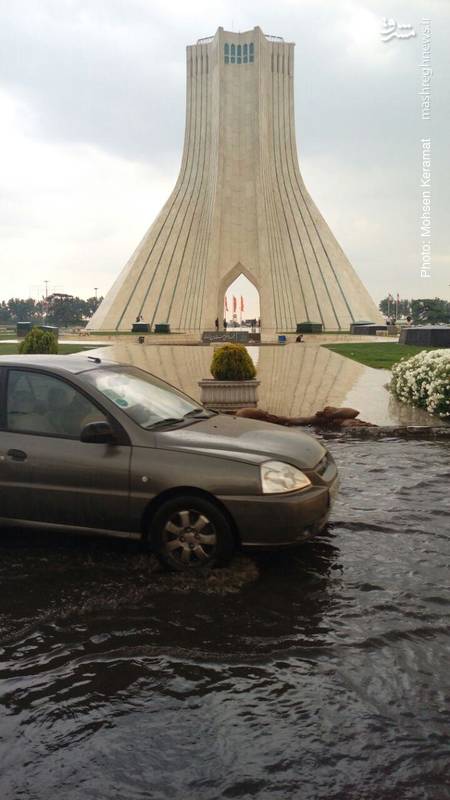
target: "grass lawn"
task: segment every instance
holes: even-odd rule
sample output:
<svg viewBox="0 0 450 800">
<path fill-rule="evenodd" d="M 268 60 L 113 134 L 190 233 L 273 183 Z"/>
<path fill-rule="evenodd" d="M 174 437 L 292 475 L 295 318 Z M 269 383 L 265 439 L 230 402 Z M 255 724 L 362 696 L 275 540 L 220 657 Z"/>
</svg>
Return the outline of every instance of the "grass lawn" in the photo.
<svg viewBox="0 0 450 800">
<path fill-rule="evenodd" d="M 86 345 L 72 344 L 69 343 L 65 344 L 59 344 L 59 349 L 58 347 L 59 354 L 68 354 L 80 352 L 88 350 L 93 349 L 93 345 Z M 19 352 L 19 344 L 17 343 L 5 344 L 0 344 L 0 355 L 15 354 Z"/>
<path fill-rule="evenodd" d="M 365 365 L 375 368 L 391 369 L 392 366 L 403 358 L 407 358 L 415 355 L 423 350 L 430 350 L 434 348 L 400 344 L 393 342 L 378 342 L 374 343 L 348 343 L 324 345 L 323 346 L 343 356 L 347 357 Z"/>
</svg>

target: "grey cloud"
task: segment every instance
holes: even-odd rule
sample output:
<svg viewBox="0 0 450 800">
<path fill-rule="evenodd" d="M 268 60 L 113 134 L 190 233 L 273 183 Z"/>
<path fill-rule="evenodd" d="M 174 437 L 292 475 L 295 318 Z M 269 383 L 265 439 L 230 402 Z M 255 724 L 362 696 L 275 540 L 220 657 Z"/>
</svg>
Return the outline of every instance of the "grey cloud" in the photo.
<svg viewBox="0 0 450 800">
<path fill-rule="evenodd" d="M 331 153 L 342 177 L 341 196 L 333 200 L 336 207 L 345 200 L 348 206 L 348 223 L 335 232 L 358 266 L 362 261 L 380 276 L 379 283 L 388 281 L 393 268 L 404 274 L 416 252 L 419 160 L 418 143 L 423 132 L 418 105 L 420 37 L 406 42 L 376 43 L 381 55 L 391 49 L 389 62 L 375 61 L 347 51 L 343 22 L 352 3 L 311 0 L 273 4 L 267 0 L 221 3 L 168 5 L 140 0 L 39 0 L 21 0 L 1 4 L 3 21 L 0 30 L 0 85 L 25 100 L 33 115 L 33 136 L 48 141 L 88 143 L 127 159 L 146 161 L 165 170 L 180 159 L 183 140 L 185 104 L 185 46 L 201 36 L 212 34 L 219 25 L 245 30 L 259 24 L 264 31 L 296 42 L 296 115 L 300 165 L 311 163 Z M 376 0 L 365 0 L 353 6 L 369 10 L 378 17 L 389 16 L 414 25 L 419 32 L 421 16 L 433 17 L 433 136 L 435 197 L 439 200 L 434 209 L 435 251 L 444 253 L 448 248 L 446 217 L 448 213 L 448 88 L 450 77 L 447 51 L 450 28 L 449 0 L 391 0 L 385 5 Z M 351 221 L 361 214 L 376 219 L 389 233 L 389 257 L 386 263 L 386 242 L 372 238 L 363 244 L 352 234 Z M 334 34 L 338 24 L 343 36 Z M 316 187 L 308 185 L 314 197 Z"/>
<path fill-rule="evenodd" d="M 89 143 L 123 156 L 157 161 L 177 152 L 184 121 L 184 47 L 169 47 L 161 34 L 161 26 L 150 12 L 145 16 L 140 8 L 130 3 L 130 10 L 140 10 L 140 15 L 114 15 L 113 3 L 109 15 L 100 13 L 102 4 L 94 4 L 96 15 L 82 13 L 89 3 L 72 3 L 70 16 L 65 3 L 51 8 L 51 4 L 39 4 L 47 13 L 36 13 L 36 4 L 20 3 L 11 7 L 0 29 L 0 83 L 29 103 L 34 115 L 34 135 L 48 140 Z"/>
</svg>

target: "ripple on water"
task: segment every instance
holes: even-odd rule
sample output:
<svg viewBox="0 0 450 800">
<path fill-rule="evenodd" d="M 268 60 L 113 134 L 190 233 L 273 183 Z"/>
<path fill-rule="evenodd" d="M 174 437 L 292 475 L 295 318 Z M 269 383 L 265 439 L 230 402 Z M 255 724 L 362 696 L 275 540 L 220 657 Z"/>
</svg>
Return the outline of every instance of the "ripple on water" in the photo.
<svg viewBox="0 0 450 800">
<path fill-rule="evenodd" d="M 449 603 L 448 445 L 426 442 L 332 442 L 331 446 L 341 468 L 342 487 L 329 530 L 297 552 L 238 559 L 228 570 L 200 580 L 162 574 L 156 562 L 131 544 L 68 540 L 14 533 L 2 536 L 0 619 L 0 679 L 2 768 L 0 779 L 1 799 L 82 798 L 241 798 L 414 799 L 450 797 L 448 742 L 450 684 L 448 610 Z"/>
</svg>

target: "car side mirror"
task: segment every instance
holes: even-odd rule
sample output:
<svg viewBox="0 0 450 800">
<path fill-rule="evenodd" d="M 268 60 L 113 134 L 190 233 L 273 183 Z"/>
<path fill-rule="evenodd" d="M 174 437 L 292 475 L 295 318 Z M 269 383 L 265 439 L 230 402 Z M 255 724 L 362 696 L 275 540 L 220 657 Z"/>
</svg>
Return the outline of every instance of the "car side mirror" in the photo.
<svg viewBox="0 0 450 800">
<path fill-rule="evenodd" d="M 80 440 L 85 443 L 95 443 L 114 444 L 117 439 L 115 432 L 109 422 L 105 421 L 99 421 L 97 422 L 92 422 L 86 425 L 82 430 L 80 436 Z"/>
</svg>

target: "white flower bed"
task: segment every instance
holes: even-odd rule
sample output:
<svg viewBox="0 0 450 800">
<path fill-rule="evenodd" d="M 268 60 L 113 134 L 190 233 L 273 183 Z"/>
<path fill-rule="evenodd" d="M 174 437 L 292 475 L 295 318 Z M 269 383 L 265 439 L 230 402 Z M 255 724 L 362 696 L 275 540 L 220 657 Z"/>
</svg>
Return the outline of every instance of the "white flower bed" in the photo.
<svg viewBox="0 0 450 800">
<path fill-rule="evenodd" d="M 450 349 L 436 349 L 429 351 L 423 351 L 413 357 L 402 360 L 393 366 L 390 390 L 400 401 L 424 408 L 431 414 L 435 414 L 443 418 L 450 417 Z"/>
</svg>

